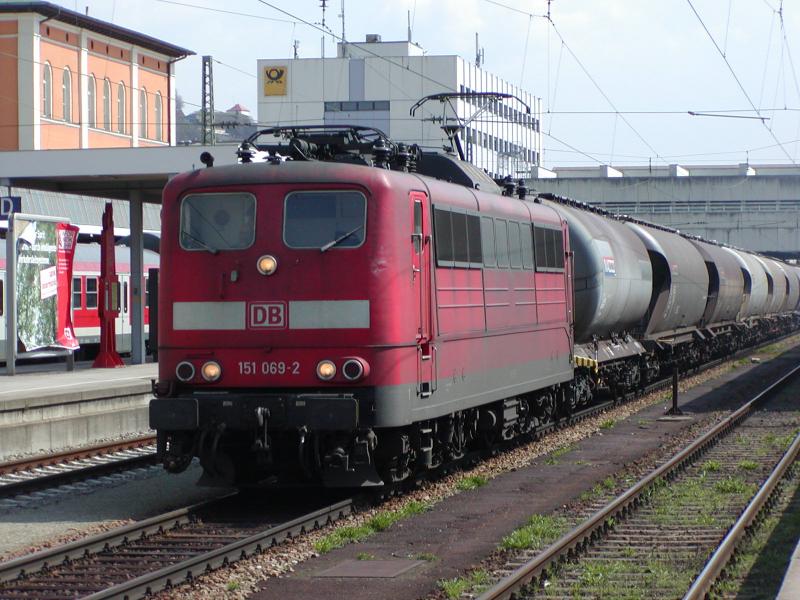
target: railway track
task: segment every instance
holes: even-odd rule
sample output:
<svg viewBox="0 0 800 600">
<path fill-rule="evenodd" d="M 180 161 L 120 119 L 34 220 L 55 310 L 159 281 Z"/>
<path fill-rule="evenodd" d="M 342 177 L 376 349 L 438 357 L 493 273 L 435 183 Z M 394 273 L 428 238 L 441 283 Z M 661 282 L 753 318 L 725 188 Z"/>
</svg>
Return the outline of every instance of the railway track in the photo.
<svg viewBox="0 0 800 600">
<path fill-rule="evenodd" d="M 33 554 L 0 565 L 0 600 L 38 599 L 54 600 L 80 598 L 139 598 L 259 552 L 347 515 L 352 511 L 352 499 L 342 500 L 327 506 L 302 507 L 286 502 L 284 507 L 270 508 L 271 517 L 253 516 L 256 511 L 263 512 L 263 501 L 251 506 L 244 495 L 233 495 L 225 498 L 168 513 L 57 548 Z"/>
<path fill-rule="evenodd" d="M 156 464 L 155 451 L 155 436 L 144 436 L 139 438 L 96 445 L 63 452 L 32 457 L 0 463 L 0 500 L 99 477 Z"/>
<path fill-rule="evenodd" d="M 480 596 L 481 600 L 508 598 L 642 597 L 702 599 L 722 572 L 741 538 L 767 504 L 800 450 L 800 410 L 784 402 L 779 409 L 759 409 L 800 373 L 797 366 L 690 445 L 550 546 L 530 557 L 523 557 L 507 564 L 504 576 Z"/>
<path fill-rule="evenodd" d="M 54 549 L 34 554 L 0 565 L 0 600 L 8 598 L 50 598 L 54 599 L 79 597 L 106 598 L 116 597 L 137 598 L 191 578 L 205 572 L 245 557 L 352 512 L 352 500 L 347 500 L 304 514 L 265 523 L 262 516 L 245 522 L 241 514 L 232 519 L 213 515 L 215 503 L 173 512 Z M 537 437 L 602 412 L 616 403 L 609 401 L 575 413 L 570 419 L 553 424 L 536 432 Z M 669 379 L 650 385 L 643 393 L 668 387 Z M 38 468 L 44 468 L 37 458 L 32 461 Z M 723 361 L 713 361 L 706 368 L 715 366 Z"/>
</svg>

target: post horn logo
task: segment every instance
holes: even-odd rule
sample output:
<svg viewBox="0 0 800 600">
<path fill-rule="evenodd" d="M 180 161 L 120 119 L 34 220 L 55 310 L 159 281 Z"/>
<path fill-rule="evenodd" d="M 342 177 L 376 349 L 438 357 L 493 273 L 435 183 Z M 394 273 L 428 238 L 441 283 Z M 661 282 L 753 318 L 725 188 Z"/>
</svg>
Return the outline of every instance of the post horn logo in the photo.
<svg viewBox="0 0 800 600">
<path fill-rule="evenodd" d="M 273 82 L 277 82 L 281 80 L 285 73 L 285 69 L 277 67 L 273 67 L 266 71 L 266 76 L 269 80 Z"/>
<path fill-rule="evenodd" d="M 281 96 L 286 95 L 286 89 L 288 69 L 286 66 L 268 66 L 264 68 L 264 96 Z"/>
</svg>

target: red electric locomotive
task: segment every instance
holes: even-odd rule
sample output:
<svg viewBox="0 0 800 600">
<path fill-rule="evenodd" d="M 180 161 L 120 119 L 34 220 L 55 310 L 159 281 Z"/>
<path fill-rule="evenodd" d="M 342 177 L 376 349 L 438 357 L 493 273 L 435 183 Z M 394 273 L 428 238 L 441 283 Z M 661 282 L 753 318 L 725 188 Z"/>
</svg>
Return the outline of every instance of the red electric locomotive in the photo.
<svg viewBox="0 0 800 600">
<path fill-rule="evenodd" d="M 566 223 L 553 207 L 525 199 L 513 200 L 484 190 L 497 185 L 483 173 L 446 155 L 430 155 L 389 142 L 381 133 L 353 126 L 266 130 L 238 150 L 244 164 L 214 168 L 211 156 L 204 157 L 207 168 L 178 175 L 165 187 L 162 214 L 159 355 L 159 377 L 151 407 L 151 426 L 158 430 L 159 450 L 168 471 L 180 471 L 199 456 L 207 481 L 240 484 L 313 482 L 334 486 L 376 485 L 399 480 L 463 454 L 469 446 L 523 433 L 550 419 L 568 397 L 573 376 L 572 295 Z"/>
</svg>

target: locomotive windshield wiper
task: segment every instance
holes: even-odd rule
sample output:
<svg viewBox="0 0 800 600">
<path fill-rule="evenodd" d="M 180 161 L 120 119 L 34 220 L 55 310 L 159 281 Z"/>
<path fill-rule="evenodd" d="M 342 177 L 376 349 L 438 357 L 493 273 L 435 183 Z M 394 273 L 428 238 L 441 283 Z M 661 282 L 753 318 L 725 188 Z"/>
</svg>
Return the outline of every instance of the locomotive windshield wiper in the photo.
<svg viewBox="0 0 800 600">
<path fill-rule="evenodd" d="M 322 252 L 324 252 L 335 246 L 344 240 L 360 230 L 365 226 L 362 224 L 352 230 L 337 238 L 332 241 L 327 243 L 319 249 Z"/>
<path fill-rule="evenodd" d="M 206 250 L 212 254 L 212 255 L 216 255 L 219 251 L 215 248 L 212 247 L 203 241 L 185 231 L 181 231 L 181 235 L 185 236 L 189 238 L 195 242 L 202 248 Z"/>
</svg>

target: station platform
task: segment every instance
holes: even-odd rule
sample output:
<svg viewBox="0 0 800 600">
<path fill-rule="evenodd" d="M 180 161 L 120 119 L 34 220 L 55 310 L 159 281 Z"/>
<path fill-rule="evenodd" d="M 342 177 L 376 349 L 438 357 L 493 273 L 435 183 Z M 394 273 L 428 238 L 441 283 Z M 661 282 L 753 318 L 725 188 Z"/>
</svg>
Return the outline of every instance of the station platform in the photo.
<svg viewBox="0 0 800 600">
<path fill-rule="evenodd" d="M 800 596 L 800 541 L 799 541 L 790 560 L 789 564 L 776 600 L 797 600 Z"/>
<path fill-rule="evenodd" d="M 74 371 L 67 371 L 64 363 L 16 365 L 16 375 L 8 376 L 0 369 L 0 461 L 25 454 L 46 452 L 62 448 L 86 446 L 109 439 L 144 433 L 149 430 L 148 405 L 151 398 L 151 380 L 157 377 L 157 363 L 133 365 L 112 369 L 91 369 L 91 361 L 75 363 Z"/>
</svg>

